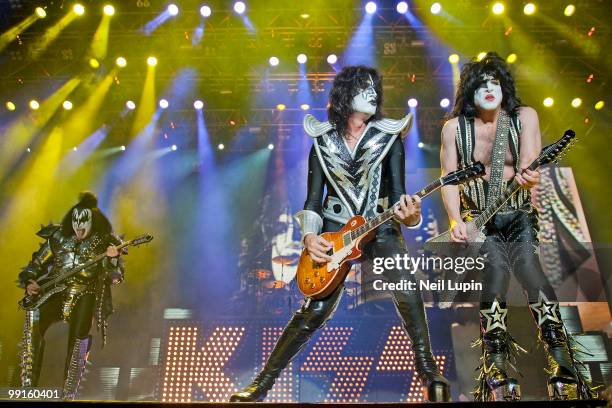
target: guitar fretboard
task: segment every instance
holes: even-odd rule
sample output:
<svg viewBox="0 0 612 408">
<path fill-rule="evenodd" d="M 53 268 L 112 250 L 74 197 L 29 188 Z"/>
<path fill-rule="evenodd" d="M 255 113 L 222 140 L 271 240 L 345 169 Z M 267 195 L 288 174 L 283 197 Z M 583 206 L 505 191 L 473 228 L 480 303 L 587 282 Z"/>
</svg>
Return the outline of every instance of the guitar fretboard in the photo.
<svg viewBox="0 0 612 408">
<path fill-rule="evenodd" d="M 370 219 L 364 224 L 350 232 L 350 240 L 352 241 L 361 237 L 367 234 L 385 222 L 394 217 L 394 208 L 399 205 L 399 201 L 377 216 Z M 423 198 L 430 194 L 442 186 L 442 178 L 434 181 L 415 194 L 421 198 Z"/>
</svg>

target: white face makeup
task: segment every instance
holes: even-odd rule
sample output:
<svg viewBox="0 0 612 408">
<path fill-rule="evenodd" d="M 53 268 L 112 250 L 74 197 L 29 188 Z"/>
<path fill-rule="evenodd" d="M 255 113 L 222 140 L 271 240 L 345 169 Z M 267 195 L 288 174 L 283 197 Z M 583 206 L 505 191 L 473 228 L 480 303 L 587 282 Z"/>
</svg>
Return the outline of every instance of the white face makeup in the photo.
<svg viewBox="0 0 612 408">
<path fill-rule="evenodd" d="M 483 74 L 482 78 L 485 82 L 474 92 L 474 102 L 476 106 L 484 110 L 495 110 L 501 105 L 503 96 L 501 86 L 499 80 L 489 75 Z"/>
<path fill-rule="evenodd" d="M 367 114 L 371 116 L 376 113 L 377 105 L 377 95 L 372 78 L 370 77 L 368 81 L 368 88 L 361 90 L 358 94 L 354 96 L 352 103 L 352 107 L 353 111 Z"/>
<path fill-rule="evenodd" d="M 72 226 L 76 236 L 78 240 L 83 240 L 88 236 L 91 231 L 92 227 L 92 222 L 93 214 L 90 209 L 80 209 L 74 208 L 72 214 Z"/>
</svg>

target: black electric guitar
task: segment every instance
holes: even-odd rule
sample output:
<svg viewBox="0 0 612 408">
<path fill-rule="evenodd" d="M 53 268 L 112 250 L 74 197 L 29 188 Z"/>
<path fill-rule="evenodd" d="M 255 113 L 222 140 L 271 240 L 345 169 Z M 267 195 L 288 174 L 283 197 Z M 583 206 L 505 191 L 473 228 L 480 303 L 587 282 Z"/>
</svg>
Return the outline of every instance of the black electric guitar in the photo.
<svg viewBox="0 0 612 408">
<path fill-rule="evenodd" d="M 27 311 L 39 308 L 49 297 L 66 289 L 67 286 L 66 281 L 71 277 L 83 270 L 92 266 L 104 259 L 107 253 L 101 253 L 83 264 L 61 274 L 47 278 L 44 278 L 37 282 L 40 288 L 37 294 L 30 295 L 26 294 L 18 303 L 19 307 Z M 138 246 L 150 242 L 154 237 L 150 235 L 142 235 L 132 240 L 127 241 L 116 247 L 120 250 L 129 246 Z"/>
<path fill-rule="evenodd" d="M 473 219 L 466 223 L 469 246 L 462 245 L 463 249 L 462 256 L 477 256 L 485 239 L 485 236 L 483 231 L 486 224 L 503 206 L 520 187 L 519 183 L 515 180 L 513 180 L 502 195 L 487 206 L 485 210 Z M 530 165 L 527 169 L 535 170 L 544 165 L 557 162 L 575 142 L 577 139 L 574 131 L 570 129 L 565 131 L 564 135 L 557 141 L 543 148 L 540 154 Z M 447 244 L 452 242 L 450 229 L 441 234 L 426 241 L 424 248 L 440 255 L 448 255 L 447 250 L 452 254 L 457 254 L 455 246 Z"/>
</svg>

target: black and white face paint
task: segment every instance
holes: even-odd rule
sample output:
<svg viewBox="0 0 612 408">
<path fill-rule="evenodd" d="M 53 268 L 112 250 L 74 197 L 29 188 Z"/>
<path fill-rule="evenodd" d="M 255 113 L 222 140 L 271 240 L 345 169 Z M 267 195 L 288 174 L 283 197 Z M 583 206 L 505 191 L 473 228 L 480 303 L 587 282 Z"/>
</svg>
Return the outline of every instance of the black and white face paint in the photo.
<svg viewBox="0 0 612 408">
<path fill-rule="evenodd" d="M 93 214 L 91 209 L 82 209 L 74 208 L 72 214 L 72 226 L 76 236 L 80 240 L 85 239 L 90 233 L 92 228 Z"/>
<path fill-rule="evenodd" d="M 371 77 L 369 77 L 368 82 L 368 86 L 364 89 L 360 90 L 358 94 L 353 97 L 352 103 L 352 107 L 353 111 L 367 114 L 371 116 L 376 113 L 377 105 L 377 93 L 374 87 L 374 83 Z"/>
<path fill-rule="evenodd" d="M 503 96 L 501 85 L 499 80 L 488 74 L 482 74 L 482 83 L 478 89 L 477 88 L 474 94 L 474 102 L 476 106 L 484 110 L 495 110 L 501 105 Z"/>
</svg>

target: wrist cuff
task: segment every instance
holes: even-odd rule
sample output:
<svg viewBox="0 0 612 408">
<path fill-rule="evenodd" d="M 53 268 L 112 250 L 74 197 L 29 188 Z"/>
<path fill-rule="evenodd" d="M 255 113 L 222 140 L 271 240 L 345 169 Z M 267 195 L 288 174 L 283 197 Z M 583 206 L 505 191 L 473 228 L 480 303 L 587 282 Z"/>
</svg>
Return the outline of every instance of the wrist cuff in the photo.
<svg viewBox="0 0 612 408">
<path fill-rule="evenodd" d="M 307 234 L 312 233 L 319 235 L 322 229 L 323 225 L 323 221 L 320 215 L 314 211 L 308 210 L 302 210 L 295 214 L 294 218 L 300 226 L 301 232 L 301 243 L 303 244 L 304 239 Z"/>
</svg>

